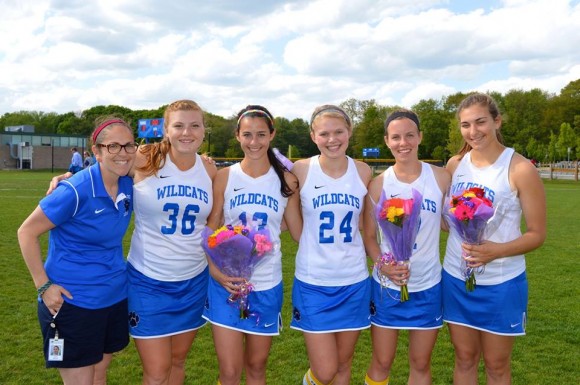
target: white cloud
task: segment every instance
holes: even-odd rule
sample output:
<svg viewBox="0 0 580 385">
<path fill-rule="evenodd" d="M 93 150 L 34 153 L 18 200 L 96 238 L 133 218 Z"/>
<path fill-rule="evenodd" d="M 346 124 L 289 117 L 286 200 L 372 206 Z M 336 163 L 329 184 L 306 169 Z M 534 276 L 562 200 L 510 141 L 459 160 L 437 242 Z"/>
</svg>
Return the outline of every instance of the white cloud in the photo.
<svg viewBox="0 0 580 385">
<path fill-rule="evenodd" d="M 178 98 L 193 98 L 211 113 L 229 116 L 250 103 L 263 103 L 278 116 L 307 118 L 316 104 L 339 103 L 349 98 L 374 99 L 380 104 L 410 106 L 422 99 L 440 97 L 457 92 L 541 88 L 549 92 L 557 92 L 569 82 L 580 78 L 580 3 L 576 0 L 518 0 L 463 2 L 440 0 L 407 1 L 403 0 L 315 0 L 234 2 L 223 0 L 201 3 L 178 0 L 161 5 L 153 0 L 100 0 L 92 2 L 77 0 L 23 0 L 16 2 L 0 0 L 3 22 L 0 29 L 0 114 L 21 109 L 60 112 L 77 111 L 101 104 L 119 104 L 133 109 L 156 108 Z"/>
</svg>

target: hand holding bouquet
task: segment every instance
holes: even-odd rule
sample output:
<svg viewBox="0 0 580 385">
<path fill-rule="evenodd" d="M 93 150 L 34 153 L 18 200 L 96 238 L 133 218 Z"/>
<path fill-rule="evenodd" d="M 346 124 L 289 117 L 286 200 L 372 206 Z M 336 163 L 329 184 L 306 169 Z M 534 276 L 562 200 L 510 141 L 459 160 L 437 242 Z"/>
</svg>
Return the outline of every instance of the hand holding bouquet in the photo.
<svg viewBox="0 0 580 385">
<path fill-rule="evenodd" d="M 448 206 L 444 213 L 448 223 L 458 232 L 463 242 L 476 245 L 482 243 L 484 232 L 489 221 L 494 216 L 494 210 L 492 202 L 485 195 L 485 191 L 481 188 L 473 187 L 463 191 L 461 194 L 452 196 L 448 201 Z M 466 259 L 470 256 L 463 254 L 461 261 L 467 291 L 473 291 L 476 286 L 476 280 L 475 276 L 476 268 L 468 266 Z M 483 274 L 484 267 L 477 270 L 478 274 Z"/>
<path fill-rule="evenodd" d="M 390 251 L 381 255 L 375 263 L 375 268 L 379 277 L 382 286 L 384 286 L 387 278 L 381 271 L 382 267 L 388 264 L 404 264 L 408 265 L 412 254 L 416 237 L 418 232 L 420 211 L 422 202 L 422 194 L 413 188 L 412 193 L 412 198 L 406 199 L 393 197 L 389 199 L 386 196 L 385 191 L 382 191 L 379 202 L 375 209 L 375 218 L 389 246 Z M 403 302 L 409 299 L 408 289 L 405 281 L 401 287 L 401 292 L 400 301 Z"/>
<path fill-rule="evenodd" d="M 256 265 L 266 253 L 272 249 L 272 243 L 270 239 L 268 230 L 254 230 L 244 225 L 233 226 L 228 224 L 221 227 L 216 230 L 206 227 L 202 233 L 202 247 L 211 260 L 222 273 L 231 277 L 241 277 L 245 281 L 238 286 L 238 292 L 229 296 L 228 303 L 237 304 L 240 311 L 240 318 L 245 319 L 249 317 L 249 309 L 248 296 L 254 290 L 250 279 Z"/>
</svg>

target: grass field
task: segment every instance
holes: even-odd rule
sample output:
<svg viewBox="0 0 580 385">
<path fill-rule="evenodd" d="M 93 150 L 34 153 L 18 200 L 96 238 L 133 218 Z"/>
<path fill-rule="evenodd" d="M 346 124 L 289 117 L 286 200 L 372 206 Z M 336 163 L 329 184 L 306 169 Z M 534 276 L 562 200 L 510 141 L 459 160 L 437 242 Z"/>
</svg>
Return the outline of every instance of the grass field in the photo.
<svg viewBox="0 0 580 385">
<path fill-rule="evenodd" d="M 543 247 L 527 255 L 530 294 L 527 336 L 517 338 L 513 354 L 513 385 L 577 384 L 580 373 L 580 317 L 579 294 L 580 220 L 580 183 L 563 181 L 545 182 L 548 207 L 548 237 Z M 44 385 L 61 383 L 57 371 L 44 369 L 39 328 L 36 313 L 35 289 L 21 256 L 16 237 L 17 228 L 33 209 L 44 194 L 51 176 L 48 172 L 22 171 L 0 171 L 0 199 L 2 206 L 0 225 L 0 276 L 2 284 L 0 302 L 0 343 L 0 385 Z M 273 385 L 300 384 L 308 365 L 303 339 L 299 332 L 289 329 L 291 310 L 290 292 L 293 275 L 296 244 L 285 234 L 283 238 L 285 297 L 283 317 L 285 327 L 280 337 L 274 339 L 268 370 L 268 383 Z M 217 364 L 209 327 L 203 327 L 190 353 L 187 365 L 187 384 L 211 385 L 216 383 Z M 141 377 L 140 363 L 134 347 L 132 343 L 128 348 L 115 356 L 109 371 L 109 384 L 139 384 Z M 447 329 L 442 328 L 435 348 L 432 365 L 434 384 L 451 385 L 454 356 Z M 353 365 L 352 385 L 362 384 L 370 356 L 370 334 L 365 330 L 359 340 Z M 406 385 L 407 371 L 406 334 L 402 333 L 390 385 Z M 486 383 L 481 369 L 480 384 Z M 130 233 L 124 238 L 127 247 Z M 46 236 L 42 242 L 46 248 Z"/>
</svg>

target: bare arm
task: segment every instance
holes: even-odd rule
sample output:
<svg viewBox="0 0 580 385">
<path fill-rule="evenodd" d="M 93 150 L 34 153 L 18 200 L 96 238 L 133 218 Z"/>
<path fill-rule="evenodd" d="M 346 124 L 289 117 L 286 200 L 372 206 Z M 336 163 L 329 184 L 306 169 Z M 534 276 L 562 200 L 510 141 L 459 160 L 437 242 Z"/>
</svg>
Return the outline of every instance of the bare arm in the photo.
<svg viewBox="0 0 580 385">
<path fill-rule="evenodd" d="M 355 161 L 355 166 L 356 164 L 358 174 L 363 184 L 368 188 L 369 184 L 372 179 L 372 171 L 370 167 L 366 163 L 359 161 Z M 359 217 L 359 230 L 363 230 L 364 226 L 365 218 L 364 214 Z M 363 212 L 366 205 L 366 200 L 362 202 L 363 206 Z"/>
<path fill-rule="evenodd" d="M 374 212 L 381 193 L 383 181 L 383 173 L 370 182 L 368 189 L 369 190 L 365 198 L 363 228 L 362 236 L 367 255 L 372 259 L 373 263 L 377 262 L 377 258 L 382 254 L 377 238 L 377 225 Z"/>
<path fill-rule="evenodd" d="M 546 238 L 546 200 L 543 184 L 536 169 L 529 161 L 519 154 L 515 154 L 510 167 L 510 180 L 512 185 L 517 191 L 520 201 L 525 222 L 526 228 L 525 232 L 519 237 L 509 242 L 503 243 L 498 243 L 486 241 L 480 245 L 472 246 L 464 244 L 463 249 L 470 255 L 475 258 L 476 262 L 487 263 L 495 259 L 517 255 L 524 254 L 541 246 Z"/>
<path fill-rule="evenodd" d="M 375 211 L 383 189 L 383 185 L 384 173 L 373 179 L 369 185 L 369 191 L 365 199 L 364 217 L 363 224 L 363 231 L 362 235 L 365 248 L 367 254 L 376 265 L 379 258 L 382 254 L 378 239 L 378 227 L 375 215 Z M 402 285 L 409 276 L 409 270 L 407 265 L 397 265 L 385 264 L 380 267 L 380 272 L 384 275 L 388 277 L 391 282 L 398 285 Z"/>
<path fill-rule="evenodd" d="M 39 238 L 43 234 L 56 227 L 47 217 L 38 205 L 31 214 L 23 223 L 18 230 L 17 235 L 22 255 L 37 289 L 49 281 L 49 278 L 46 273 L 41 254 L 41 250 Z M 62 294 L 72 299 L 71 294 L 61 286 L 53 284 L 46 290 L 42 296 L 44 302 L 52 314 L 56 314 L 62 305 L 63 301 Z"/>
<path fill-rule="evenodd" d="M 448 169 L 440 167 L 435 166 L 431 165 L 432 169 L 439 187 L 443 195 L 443 199 L 439 204 L 443 211 L 445 205 L 444 205 L 447 192 L 448 192 L 451 182 L 451 175 Z M 441 223 L 441 229 L 445 231 L 449 230 L 447 222 L 442 218 Z"/>
<path fill-rule="evenodd" d="M 226 187 L 229 175 L 229 168 L 223 168 L 225 169 L 218 170 L 213 181 L 213 202 L 212 209 L 207 219 L 207 226 L 214 230 L 223 225 L 224 221 L 223 209 L 225 188 Z M 243 278 L 238 278 L 230 277 L 222 273 L 215 265 L 209 256 L 207 258 L 211 276 L 230 293 L 237 293 L 238 286 L 236 285 L 244 281 Z"/>
</svg>

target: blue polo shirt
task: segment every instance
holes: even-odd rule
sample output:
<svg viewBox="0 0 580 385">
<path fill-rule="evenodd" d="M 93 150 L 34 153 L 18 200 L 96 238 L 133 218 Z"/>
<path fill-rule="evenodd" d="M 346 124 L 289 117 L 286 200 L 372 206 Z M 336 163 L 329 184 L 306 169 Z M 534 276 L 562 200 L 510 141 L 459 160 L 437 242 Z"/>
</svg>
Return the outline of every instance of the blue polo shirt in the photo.
<svg viewBox="0 0 580 385">
<path fill-rule="evenodd" d="M 49 233 L 49 244 L 45 268 L 49 279 L 67 289 L 75 297 L 71 300 L 64 296 L 64 300 L 80 307 L 92 309 L 107 307 L 127 298 L 127 281 L 126 264 L 123 251 L 122 240 L 129 224 L 133 209 L 132 198 L 133 179 L 129 177 L 120 177 L 116 203 L 109 197 L 102 180 L 99 163 L 92 166 L 59 183 L 58 187 L 49 195 L 42 199 L 39 204 L 44 213 L 55 226 Z"/>
</svg>

